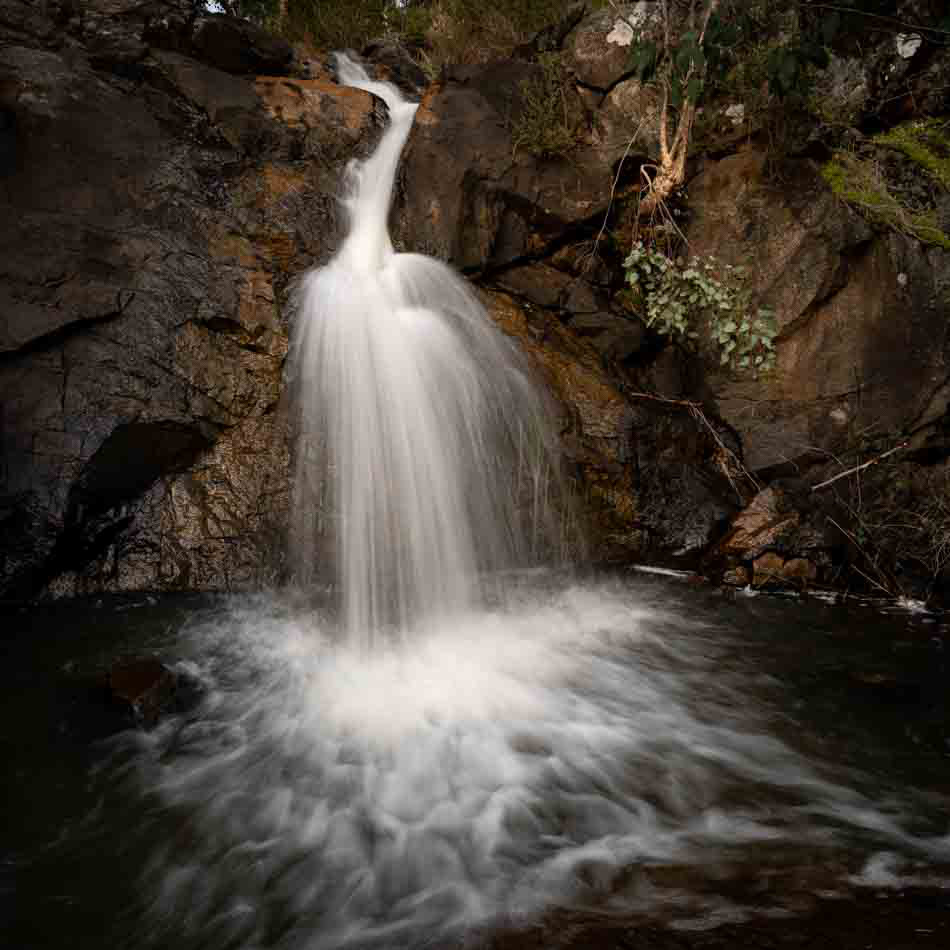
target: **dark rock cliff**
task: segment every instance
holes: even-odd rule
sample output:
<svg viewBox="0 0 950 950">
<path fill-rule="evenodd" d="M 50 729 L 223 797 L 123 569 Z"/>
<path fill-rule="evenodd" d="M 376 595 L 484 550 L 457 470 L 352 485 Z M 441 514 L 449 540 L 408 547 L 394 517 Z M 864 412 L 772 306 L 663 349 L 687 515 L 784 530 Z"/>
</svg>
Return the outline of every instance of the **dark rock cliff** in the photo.
<svg viewBox="0 0 950 950">
<path fill-rule="evenodd" d="M 287 334 L 280 308 L 293 275 L 328 256 L 337 239 L 337 181 L 346 160 L 371 150 L 385 110 L 367 94 L 338 88 L 327 78 L 290 76 L 291 48 L 246 25 L 221 18 L 196 18 L 188 2 L 5 0 L 0 5 L 0 113 L 3 117 L 0 180 L 0 383 L 2 458 L 0 473 L 0 576 L 6 596 L 130 589 L 228 589 L 259 585 L 280 571 L 287 506 L 288 447 L 280 400 Z"/>
</svg>

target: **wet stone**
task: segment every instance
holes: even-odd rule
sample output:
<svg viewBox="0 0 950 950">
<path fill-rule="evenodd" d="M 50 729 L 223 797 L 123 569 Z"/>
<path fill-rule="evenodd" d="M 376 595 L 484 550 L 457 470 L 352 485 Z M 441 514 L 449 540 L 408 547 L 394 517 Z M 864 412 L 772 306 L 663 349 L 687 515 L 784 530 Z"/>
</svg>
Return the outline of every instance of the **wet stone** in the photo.
<svg viewBox="0 0 950 950">
<path fill-rule="evenodd" d="M 169 705 L 173 699 L 177 682 L 175 674 L 155 658 L 142 658 L 124 662 L 113 667 L 107 675 L 111 701 L 121 710 L 124 717 L 136 725 L 150 727 L 155 725 L 163 709 Z"/>
<path fill-rule="evenodd" d="M 774 552 L 766 552 L 753 561 L 753 584 L 756 588 L 780 583 L 784 580 L 783 571 L 785 562 L 783 558 Z"/>
<path fill-rule="evenodd" d="M 722 579 L 722 583 L 727 586 L 734 587 L 744 587 L 748 585 L 750 581 L 750 575 L 748 569 L 742 566 L 738 566 L 727 569 L 724 573 Z"/>
<path fill-rule="evenodd" d="M 92 742 L 129 729 L 151 729 L 165 716 L 187 712 L 196 705 L 201 695 L 201 686 L 195 678 L 185 673 L 172 670 L 155 657 L 130 657 L 118 661 L 106 672 L 73 674 L 61 681 L 57 689 L 59 707 L 57 733 L 62 737 L 73 741 Z"/>
</svg>

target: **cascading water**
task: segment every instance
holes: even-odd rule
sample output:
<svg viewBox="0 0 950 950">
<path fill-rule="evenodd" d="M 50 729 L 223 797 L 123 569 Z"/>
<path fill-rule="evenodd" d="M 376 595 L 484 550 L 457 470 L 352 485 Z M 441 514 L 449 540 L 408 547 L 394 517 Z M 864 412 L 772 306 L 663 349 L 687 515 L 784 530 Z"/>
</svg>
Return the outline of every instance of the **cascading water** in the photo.
<svg viewBox="0 0 950 950">
<path fill-rule="evenodd" d="M 371 81 L 360 66 L 340 55 L 337 68 L 341 81 L 380 96 L 389 108 L 391 122 L 372 158 L 348 170 L 349 233 L 332 262 L 304 278 L 300 294 L 294 350 L 298 437 L 292 558 L 297 579 L 306 585 L 331 566 L 349 637 L 368 643 L 379 630 L 390 627 L 405 633 L 411 625 L 471 606 L 479 577 L 524 561 L 526 534 L 521 504 L 538 519 L 554 457 L 545 409 L 512 347 L 494 326 L 468 286 L 444 264 L 421 255 L 395 252 L 386 226 L 397 165 L 417 108 L 388 83 Z"/>
<path fill-rule="evenodd" d="M 518 561 L 524 496 L 540 501 L 551 456 L 542 403 L 511 350 L 458 278 L 434 260 L 394 252 L 384 226 L 394 172 L 414 108 L 343 59 L 341 75 L 387 99 L 393 123 L 373 158 L 352 171 L 350 234 L 331 263 L 305 280 L 295 350 L 300 419 L 295 558 L 301 580 L 335 560 L 343 615 L 280 594 L 231 599 L 195 616 L 164 648 L 206 685 L 198 711 L 122 737 L 98 773 L 98 804 L 83 827 L 61 831 L 87 853 L 119 845 L 121 860 L 151 854 L 139 878 L 144 902 L 109 946 L 200 948 L 425 948 L 485 926 L 506 926 L 555 906 L 644 915 L 677 926 L 706 926 L 783 906 L 781 877 L 845 896 L 856 881 L 900 883 L 902 866 L 918 876 L 950 861 L 946 797 L 918 795 L 802 749 L 799 710 L 763 671 L 778 643 L 800 642 L 800 613 L 782 616 L 750 601 L 728 604 L 695 591 L 650 588 L 631 580 L 572 583 L 556 572 L 508 572 L 506 589 L 479 604 L 479 573 Z M 759 886 L 763 866 L 773 887 Z"/>
</svg>

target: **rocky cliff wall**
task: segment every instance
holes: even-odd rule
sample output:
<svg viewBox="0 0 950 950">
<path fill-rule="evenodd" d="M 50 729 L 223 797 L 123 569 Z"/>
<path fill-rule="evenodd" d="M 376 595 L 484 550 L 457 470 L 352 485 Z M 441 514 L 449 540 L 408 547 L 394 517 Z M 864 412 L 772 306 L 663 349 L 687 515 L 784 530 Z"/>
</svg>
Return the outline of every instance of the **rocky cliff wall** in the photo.
<svg viewBox="0 0 950 950">
<path fill-rule="evenodd" d="M 307 77 L 288 46 L 234 20 L 197 18 L 188 2 L 5 0 L 0 4 L 0 112 L 3 122 L 0 180 L 0 382 L 2 461 L 0 472 L 0 577 L 6 597 L 128 589 L 235 589 L 263 584 L 280 573 L 287 512 L 288 443 L 281 398 L 288 329 L 282 307 L 293 275 L 328 256 L 337 241 L 337 192 L 344 162 L 371 149 L 385 119 L 385 109 L 367 94 L 339 88 L 324 76 Z"/>
</svg>

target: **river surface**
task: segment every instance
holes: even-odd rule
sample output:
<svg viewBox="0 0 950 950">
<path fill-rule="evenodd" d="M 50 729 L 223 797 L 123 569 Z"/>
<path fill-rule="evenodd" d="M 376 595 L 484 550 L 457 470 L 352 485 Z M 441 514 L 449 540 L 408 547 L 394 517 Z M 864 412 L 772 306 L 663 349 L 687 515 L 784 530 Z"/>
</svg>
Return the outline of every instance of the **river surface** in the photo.
<svg viewBox="0 0 950 950">
<path fill-rule="evenodd" d="M 926 612 L 720 593 L 664 577 L 625 575 L 577 581 L 559 573 L 508 576 L 495 603 L 415 630 L 410 642 L 366 651 L 341 645 L 335 622 L 313 601 L 291 596 L 115 598 L 10 611 L 3 618 L 0 750 L 4 764 L 0 882 L 2 946 L 93 948 L 553 947 L 950 946 L 950 716 L 947 621 Z M 201 702 L 153 728 L 98 739 L 85 733 L 74 685 L 124 656 L 155 655 L 201 684 Z"/>
</svg>

